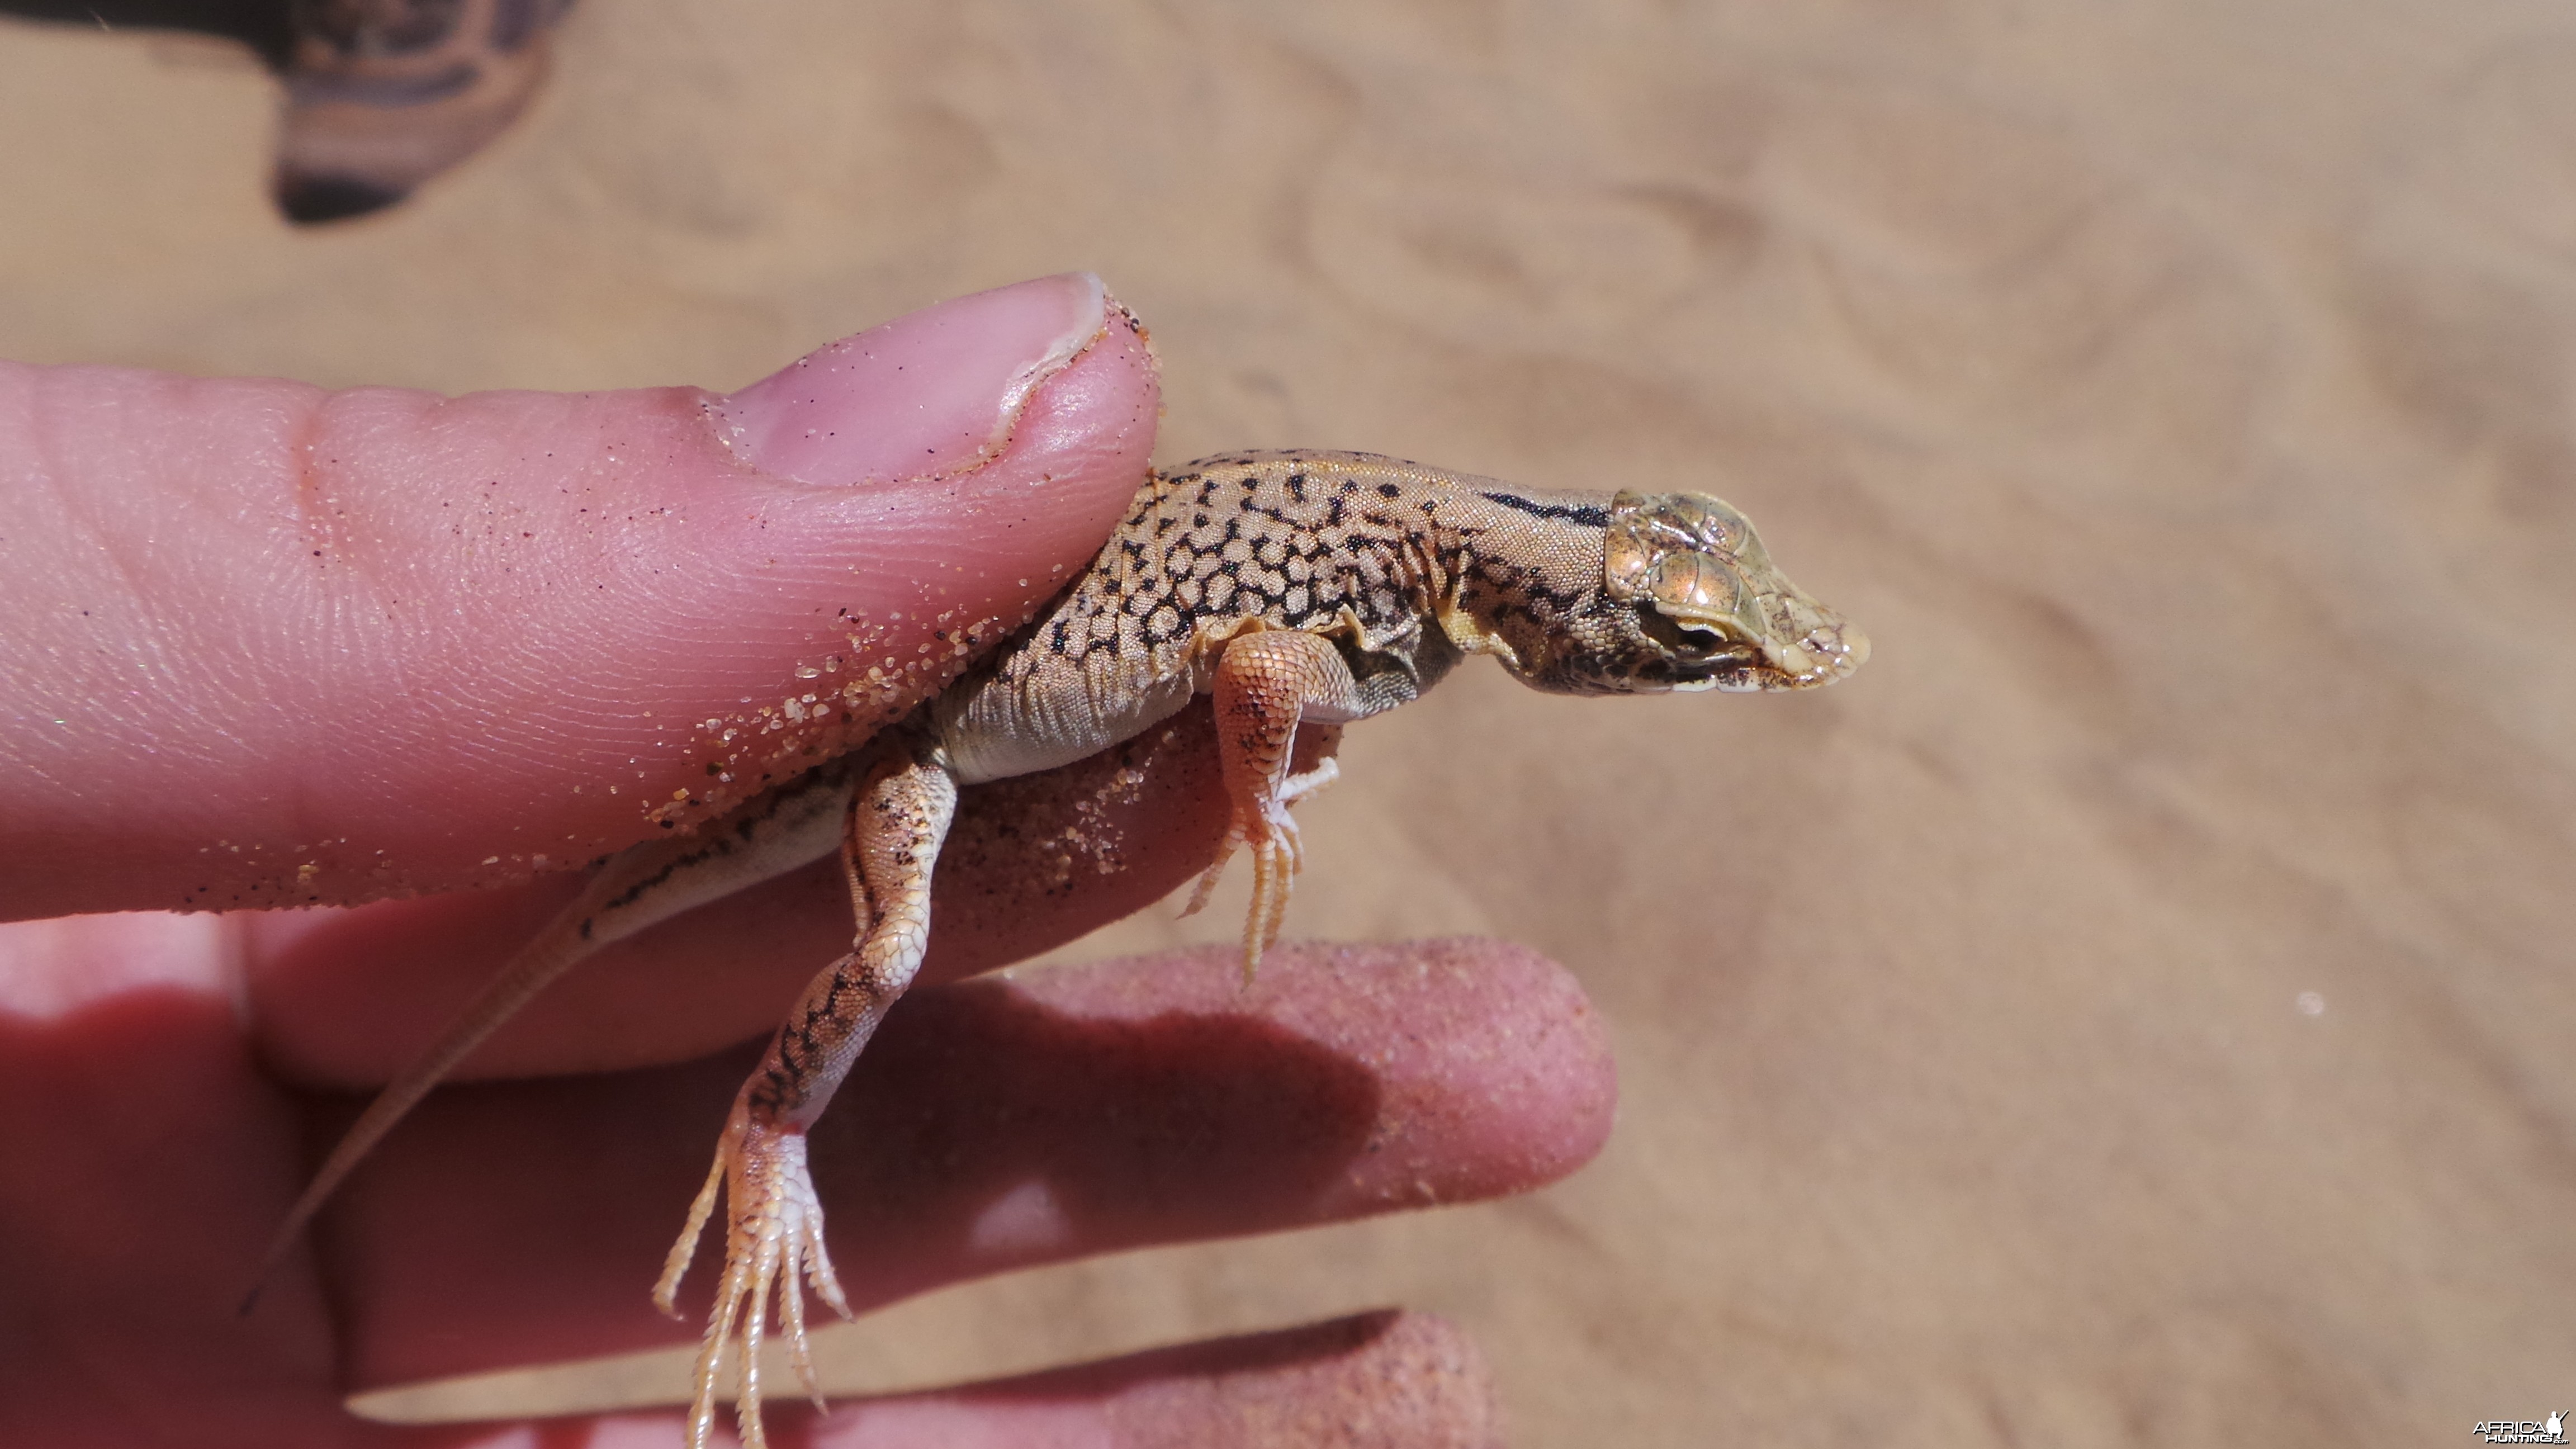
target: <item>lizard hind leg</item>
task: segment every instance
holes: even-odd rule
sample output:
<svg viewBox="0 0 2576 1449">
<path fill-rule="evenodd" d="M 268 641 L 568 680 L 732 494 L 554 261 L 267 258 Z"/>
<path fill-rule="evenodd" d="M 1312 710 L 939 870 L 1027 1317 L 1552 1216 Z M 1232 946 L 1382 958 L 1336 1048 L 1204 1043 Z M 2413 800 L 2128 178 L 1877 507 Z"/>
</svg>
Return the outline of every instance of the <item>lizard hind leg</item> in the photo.
<svg viewBox="0 0 2576 1449">
<path fill-rule="evenodd" d="M 1234 850 L 1248 847 L 1253 857 L 1254 887 L 1244 935 L 1244 979 L 1252 981 L 1262 954 L 1277 939 L 1296 874 L 1304 868 L 1302 837 L 1288 805 L 1338 778 L 1338 765 L 1328 756 L 1306 772 L 1291 774 L 1299 721 L 1311 709 L 1324 720 L 1348 719 L 1368 711 L 1348 665 L 1329 638 L 1299 630 L 1267 630 L 1240 635 L 1227 644 L 1215 671 L 1212 693 L 1218 733 L 1221 772 L 1230 807 L 1230 824 L 1216 859 L 1201 877 L 1184 915 L 1202 908 Z"/>
<path fill-rule="evenodd" d="M 706 1449 L 728 1350 L 738 1342 L 741 1366 L 736 1418 L 747 1449 L 762 1449 L 760 1350 L 769 1333 L 771 1299 L 806 1394 L 822 1407 L 808 1349 L 802 1294 L 806 1285 L 845 1318 L 851 1312 L 825 1249 L 823 1210 L 807 1165 L 807 1134 L 890 1006 L 911 982 L 927 947 L 932 872 L 956 807 L 956 779 L 918 737 L 901 736 L 865 767 L 849 808 L 842 854 L 859 928 L 856 948 L 811 980 L 734 1102 L 715 1160 L 653 1293 L 657 1306 L 676 1317 L 676 1293 L 703 1230 L 723 1201 L 725 1265 L 694 1373 L 688 1443 Z"/>
<path fill-rule="evenodd" d="M 241 1311 L 248 1314 L 265 1283 L 330 1196 L 368 1154 L 442 1079 L 549 984 L 605 946 L 697 906 L 829 855 L 848 815 L 850 772 L 834 764 L 756 798 L 694 835 L 647 842 L 619 853 L 596 872 L 580 894 L 489 980 L 424 1053 L 388 1083 L 344 1134 L 277 1229 Z"/>
</svg>

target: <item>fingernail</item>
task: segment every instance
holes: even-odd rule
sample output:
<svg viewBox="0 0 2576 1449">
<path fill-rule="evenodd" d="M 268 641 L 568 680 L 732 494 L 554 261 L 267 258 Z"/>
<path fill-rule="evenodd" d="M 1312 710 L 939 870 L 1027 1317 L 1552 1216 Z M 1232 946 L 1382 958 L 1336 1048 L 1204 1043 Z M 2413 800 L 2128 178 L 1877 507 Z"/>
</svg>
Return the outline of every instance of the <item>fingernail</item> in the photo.
<svg viewBox="0 0 2576 1449">
<path fill-rule="evenodd" d="M 1099 277 L 1070 272 L 947 301 L 826 346 L 772 375 L 709 404 L 721 435 L 737 456 L 766 473 L 817 485 L 854 485 L 938 476 L 976 467 L 1001 452 L 1034 390 L 1086 349 L 1105 327 L 1105 292 Z"/>
</svg>

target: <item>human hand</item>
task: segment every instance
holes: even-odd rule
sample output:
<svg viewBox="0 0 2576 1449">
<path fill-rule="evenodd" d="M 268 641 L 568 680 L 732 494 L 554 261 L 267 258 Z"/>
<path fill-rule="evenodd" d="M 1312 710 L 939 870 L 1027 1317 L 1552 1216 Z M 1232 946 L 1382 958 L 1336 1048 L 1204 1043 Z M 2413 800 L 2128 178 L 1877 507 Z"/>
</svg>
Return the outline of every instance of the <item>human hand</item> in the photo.
<svg viewBox="0 0 2576 1449">
<path fill-rule="evenodd" d="M 0 618 L 0 779 L 0 1063 L 0 1443 L 512 1443 L 571 1432 L 676 1444 L 676 1409 L 557 1424 L 398 1430 L 349 1418 L 338 1395 L 350 1388 L 675 1341 L 645 1296 L 745 1061 L 704 1054 L 767 1030 L 815 966 L 846 947 L 847 903 L 825 870 L 783 879 L 604 953 L 487 1046 L 463 1075 L 534 1077 L 435 1098 L 385 1146 L 248 1320 L 232 1312 L 266 1237 L 350 1102 L 316 1089 L 381 1083 L 570 887 L 559 869 L 720 808 L 760 779 L 895 719 L 961 664 L 943 636 L 981 620 L 1014 621 L 1089 560 L 1144 469 L 1156 404 L 1150 358 L 1089 279 L 1054 278 L 951 304 L 852 340 L 735 397 L 736 457 L 689 389 L 598 395 L 347 393 L 103 370 L 0 368 Z M 1571 1170 L 1606 1132 L 1611 1085 L 1598 1030 L 1561 972 L 1510 947 L 1457 943 L 1348 952 L 1282 949 L 1254 991 L 1237 993 L 1230 955 L 1174 957 L 915 989 L 815 1133 L 817 1173 L 850 1295 L 863 1306 L 1016 1265 L 1513 1191 Z M 1407 1318 L 1207 1345 L 1020 1385 L 848 1404 L 814 1428 L 815 1443 L 1222 1441 L 1248 1401 L 1439 1442 L 1474 1442 L 1483 1393 L 1436 1322 Z M 1002 963 L 1159 897 L 1205 861 L 1221 824 L 1204 726 L 1189 716 L 1105 760 L 971 794 L 943 863 L 931 981 Z M 74 913 L 300 904 L 339 909 L 181 916 Z M 1089 857 L 1069 872 L 1049 821 L 1080 816 Z M 876 663 L 890 687 L 834 695 Z"/>
</svg>

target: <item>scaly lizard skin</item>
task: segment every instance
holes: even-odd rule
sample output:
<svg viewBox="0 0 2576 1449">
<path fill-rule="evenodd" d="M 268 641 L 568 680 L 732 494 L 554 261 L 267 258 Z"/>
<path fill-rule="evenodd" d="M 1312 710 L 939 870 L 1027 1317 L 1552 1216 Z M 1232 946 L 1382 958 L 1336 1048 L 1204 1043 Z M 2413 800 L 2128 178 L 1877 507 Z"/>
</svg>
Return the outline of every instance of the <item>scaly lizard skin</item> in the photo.
<svg viewBox="0 0 2576 1449">
<path fill-rule="evenodd" d="M 1368 454 L 1293 451 L 1216 456 L 1152 478 L 1091 568 L 990 661 L 862 748 L 754 800 L 691 836 L 642 844 L 608 860 L 580 896 L 511 962 L 427 1055 L 386 1088 L 337 1146 L 281 1229 L 272 1263 L 370 1147 L 453 1066 L 549 981 L 606 943 L 840 850 L 859 926 L 854 950 L 813 979 L 737 1097 L 708 1177 L 653 1295 L 666 1314 L 720 1194 L 728 1204 L 725 1272 L 696 1367 L 690 1445 L 708 1443 L 725 1349 L 742 1339 L 738 1420 L 746 1446 L 763 1447 L 757 1355 L 774 1295 L 803 1386 L 821 1408 L 808 1359 L 800 1278 L 846 1317 L 804 1157 L 805 1137 L 886 1011 L 909 984 L 928 946 L 930 882 L 961 786 L 1057 768 L 1134 737 L 1203 693 L 1212 694 L 1232 823 L 1189 908 L 1197 910 L 1236 848 L 1252 853 L 1256 885 L 1243 945 L 1247 979 L 1278 931 L 1302 850 L 1288 803 L 1334 778 L 1334 762 L 1289 774 L 1297 728 L 1367 718 L 1417 698 L 1468 654 L 1488 654 L 1533 688 L 1576 695 L 1806 688 L 1840 680 L 1867 659 L 1865 636 L 1781 576 L 1743 516 L 1707 494 L 1542 493 Z"/>
</svg>

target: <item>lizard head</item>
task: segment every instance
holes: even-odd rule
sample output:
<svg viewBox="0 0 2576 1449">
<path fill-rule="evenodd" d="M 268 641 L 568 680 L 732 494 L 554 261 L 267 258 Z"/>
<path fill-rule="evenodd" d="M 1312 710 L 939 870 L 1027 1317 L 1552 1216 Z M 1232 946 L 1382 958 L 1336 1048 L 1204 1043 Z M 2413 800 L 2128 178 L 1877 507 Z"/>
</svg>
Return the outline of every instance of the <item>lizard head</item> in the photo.
<svg viewBox="0 0 2576 1449">
<path fill-rule="evenodd" d="M 1795 689 L 1830 684 L 1850 674 L 1869 657 L 1867 637 L 1833 610 L 1801 591 L 1773 566 L 1759 537 L 1742 514 L 1716 497 L 1694 493 L 1643 494 L 1623 491 L 1613 497 L 1604 534 L 1599 594 L 1564 627 L 1561 645 L 1520 672 L 1528 682 L 1552 691 L 1583 694 L 1718 690 L 1739 691 Z"/>
</svg>

